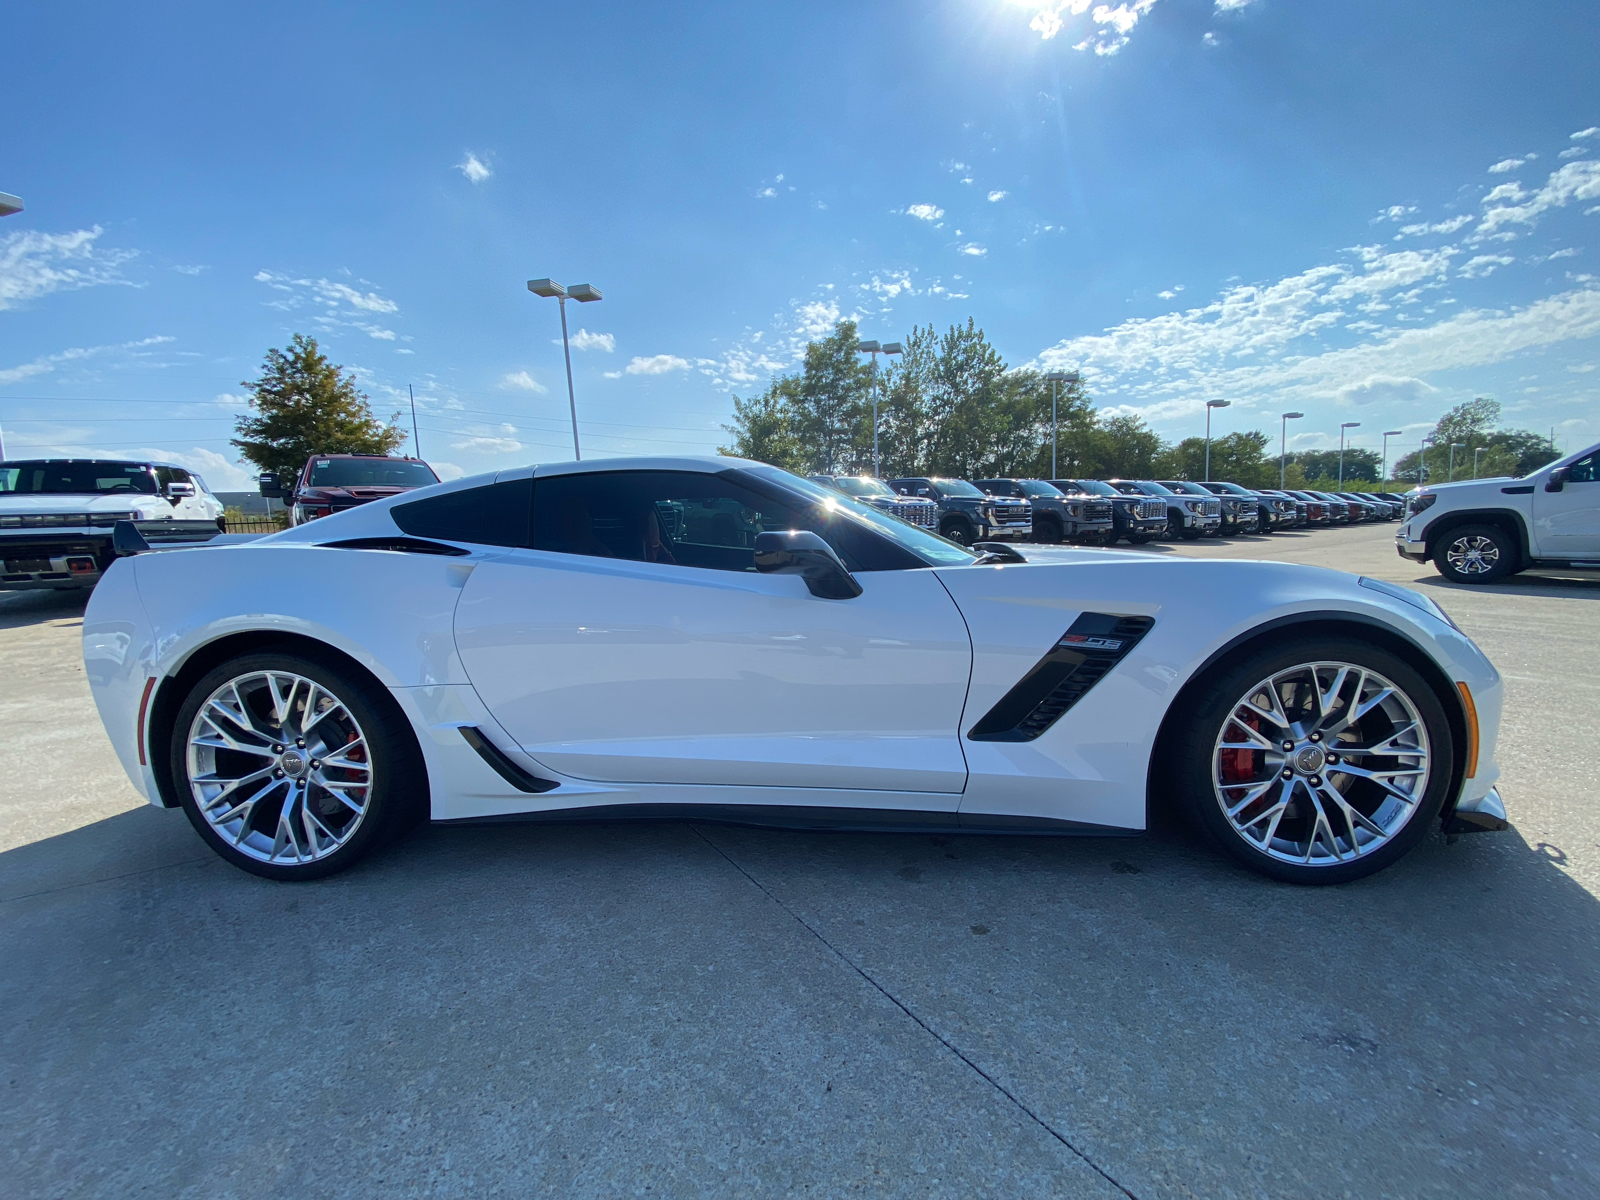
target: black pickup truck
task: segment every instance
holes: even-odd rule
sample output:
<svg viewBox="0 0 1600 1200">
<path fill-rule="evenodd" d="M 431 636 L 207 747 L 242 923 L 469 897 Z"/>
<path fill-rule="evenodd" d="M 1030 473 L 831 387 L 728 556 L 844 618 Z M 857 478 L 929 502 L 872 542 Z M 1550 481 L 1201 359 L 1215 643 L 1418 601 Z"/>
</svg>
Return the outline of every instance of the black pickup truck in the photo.
<svg viewBox="0 0 1600 1200">
<path fill-rule="evenodd" d="M 1084 479 L 1062 479 L 1048 481 L 1063 492 L 1078 492 L 1109 500 L 1113 505 L 1113 527 L 1101 543 L 1107 546 L 1114 545 L 1118 540 L 1125 539 L 1132 544 L 1145 544 L 1164 533 L 1167 525 L 1167 515 L 1164 502 L 1123 494 L 1103 481 Z"/>
<path fill-rule="evenodd" d="M 1035 479 L 998 478 L 975 481 L 975 485 L 992 496 L 1027 500 L 1031 507 L 1033 541 L 1044 543 L 1059 543 L 1065 541 L 1088 544 L 1105 544 L 1112 534 L 1114 526 L 1113 502 L 1108 499 L 1079 492 L 1069 495 L 1050 483 Z"/>
<path fill-rule="evenodd" d="M 967 481 L 944 478 L 913 477 L 890 480 L 888 485 L 901 495 L 926 497 L 936 505 L 938 533 L 963 545 L 992 540 L 1024 540 L 1032 534 L 1031 506 L 1027 500 L 998 498 L 988 495 Z"/>
</svg>

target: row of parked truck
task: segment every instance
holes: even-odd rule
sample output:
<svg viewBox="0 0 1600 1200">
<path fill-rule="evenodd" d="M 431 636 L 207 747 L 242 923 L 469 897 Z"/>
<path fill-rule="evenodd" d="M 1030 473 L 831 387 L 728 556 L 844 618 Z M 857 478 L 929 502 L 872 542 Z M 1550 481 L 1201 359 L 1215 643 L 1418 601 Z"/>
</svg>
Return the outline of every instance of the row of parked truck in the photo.
<svg viewBox="0 0 1600 1200">
<path fill-rule="evenodd" d="M 1139 545 L 1160 538 L 1191 539 L 1399 519 L 1405 498 L 1387 493 L 1353 493 L 1251 488 L 1220 481 L 985 478 L 971 481 L 930 476 L 883 480 L 865 476 L 816 475 L 814 480 L 961 543 L 1004 540 L 1110 546 L 1122 540 Z"/>
</svg>

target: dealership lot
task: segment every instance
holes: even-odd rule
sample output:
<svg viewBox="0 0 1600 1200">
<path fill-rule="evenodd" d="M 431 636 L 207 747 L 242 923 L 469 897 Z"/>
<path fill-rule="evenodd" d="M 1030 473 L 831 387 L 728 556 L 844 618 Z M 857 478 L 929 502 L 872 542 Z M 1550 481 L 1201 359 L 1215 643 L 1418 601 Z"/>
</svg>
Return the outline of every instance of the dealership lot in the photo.
<svg viewBox="0 0 1600 1200">
<path fill-rule="evenodd" d="M 1289 889 L 1237 870 L 1177 828 L 1132 841 L 797 834 L 675 824 L 429 829 L 341 877 L 289 888 L 233 871 L 205 850 L 181 814 L 142 807 L 124 779 L 96 718 L 76 653 L 82 600 L 35 593 L 0 597 L 0 962 L 6 1109 L 0 1151 L 16 1195 L 495 1195 L 547 1190 L 576 1193 L 1185 1196 L 1591 1196 L 1600 1191 L 1599 823 L 1589 802 L 1599 713 L 1600 581 L 1520 576 L 1492 588 L 1460 589 L 1394 555 L 1392 524 L 1145 547 L 1143 553 L 1272 558 L 1337 567 L 1419 587 L 1483 646 L 1508 680 L 1501 758 L 1513 832 L 1446 843 L 1436 835 L 1389 872 L 1344 889 Z"/>
</svg>

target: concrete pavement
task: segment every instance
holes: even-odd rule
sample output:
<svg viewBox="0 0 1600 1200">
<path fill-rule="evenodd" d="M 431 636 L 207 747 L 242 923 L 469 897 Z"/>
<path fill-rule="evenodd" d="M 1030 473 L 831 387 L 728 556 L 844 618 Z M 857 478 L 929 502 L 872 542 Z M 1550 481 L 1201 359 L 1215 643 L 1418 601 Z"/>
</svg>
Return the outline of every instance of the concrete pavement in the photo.
<svg viewBox="0 0 1600 1200">
<path fill-rule="evenodd" d="M 16 1196 L 918 1195 L 1234 1197 L 1591 1196 L 1600 1193 L 1599 827 L 1592 802 L 1599 583 L 1519 578 L 1489 589 L 1458 589 L 1394 556 L 1393 525 L 1162 547 L 1150 552 L 1277 558 L 1359 571 L 1426 590 L 1480 643 L 1508 678 L 1504 789 L 1515 830 L 1447 845 L 1435 836 L 1390 871 L 1343 889 L 1290 889 L 1239 871 L 1176 828 L 1133 841 L 803 834 L 678 825 L 430 829 L 342 877 L 292 888 L 230 870 L 203 848 L 181 815 L 140 806 L 101 733 L 76 655 L 81 602 L 30 594 L 0 598 L 0 1049 L 6 1100 L 0 1131 L 0 1192 Z"/>
</svg>

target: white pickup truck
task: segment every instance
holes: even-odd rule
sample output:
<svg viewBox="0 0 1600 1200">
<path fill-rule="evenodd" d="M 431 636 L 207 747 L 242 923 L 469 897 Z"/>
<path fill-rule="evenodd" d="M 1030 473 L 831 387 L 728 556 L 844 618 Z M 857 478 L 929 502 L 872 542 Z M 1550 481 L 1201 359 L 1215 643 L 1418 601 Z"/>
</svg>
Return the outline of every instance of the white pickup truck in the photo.
<svg viewBox="0 0 1600 1200">
<path fill-rule="evenodd" d="M 1523 478 L 1503 478 L 1425 485 L 1411 491 L 1395 542 L 1400 556 L 1419 562 L 1432 561 L 1440 573 L 1455 583 L 1484 584 L 1530 568 L 1600 570 L 1600 446 L 1593 446 L 1538 469 Z"/>
<path fill-rule="evenodd" d="M 198 475 L 172 464 L 94 459 L 0 460 L 0 590 L 92 588 L 114 559 L 113 538 L 117 522 L 133 522 L 142 535 L 154 542 L 203 541 L 215 538 L 223 527 L 223 506 Z"/>
</svg>

